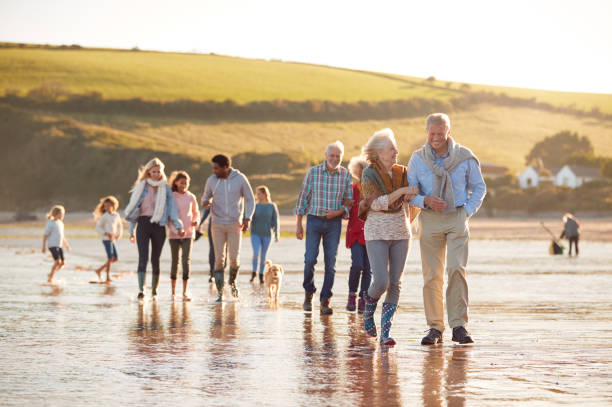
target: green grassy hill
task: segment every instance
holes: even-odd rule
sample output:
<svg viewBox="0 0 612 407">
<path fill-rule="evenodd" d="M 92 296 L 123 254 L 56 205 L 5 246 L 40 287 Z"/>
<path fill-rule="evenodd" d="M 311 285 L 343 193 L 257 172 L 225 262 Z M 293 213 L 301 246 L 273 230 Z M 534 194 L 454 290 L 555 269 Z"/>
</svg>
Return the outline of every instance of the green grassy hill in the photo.
<svg viewBox="0 0 612 407">
<path fill-rule="evenodd" d="M 230 98 L 238 103 L 278 99 L 295 101 L 312 100 L 323 100 L 339 102 L 376 101 L 415 98 L 433 98 L 445 100 L 466 92 L 465 84 L 439 81 L 427 81 L 422 78 L 352 70 L 308 64 L 248 59 L 211 55 L 99 49 L 77 49 L 18 47 L 14 44 L 0 43 L 0 91 L 12 90 L 22 94 L 49 81 L 61 81 L 72 93 L 98 91 L 107 99 L 141 98 L 147 100 L 171 101 L 181 99 L 223 101 Z M 522 98 L 530 98 L 557 106 L 572 106 L 587 112 L 594 108 L 606 113 L 612 113 L 612 95 L 560 92 L 477 85 L 468 85 L 469 89 L 489 91 Z"/>
<path fill-rule="evenodd" d="M 397 134 L 403 163 L 415 148 L 424 142 L 424 112 L 402 109 L 384 101 L 403 100 L 431 101 L 431 106 L 447 107 L 453 122 L 453 134 L 458 141 L 471 147 L 482 161 L 508 166 L 514 173 L 523 167 L 525 156 L 536 142 L 559 131 L 570 130 L 589 137 L 597 155 L 612 156 L 612 120 L 609 116 L 590 112 L 612 113 L 612 95 L 578 94 L 489 87 L 487 91 L 519 98 L 509 100 L 479 95 L 480 86 L 441 83 L 415 78 L 302 64 L 202 55 L 115 50 L 51 49 L 0 44 L 0 96 L 0 136 L 3 146 L 0 156 L 0 167 L 5 175 L 0 181 L 0 210 L 45 209 L 53 203 L 64 203 L 72 210 L 90 209 L 101 195 L 116 194 L 125 203 L 138 166 L 156 154 L 166 162 L 168 171 L 185 168 L 193 176 L 192 190 L 199 195 L 210 172 L 209 159 L 214 153 L 225 152 L 236 157 L 236 166 L 248 174 L 253 185 L 268 184 L 282 209 L 288 211 L 292 207 L 306 167 L 322 160 L 324 146 L 337 139 L 345 142 L 347 159 L 356 154 L 374 131 L 390 126 Z M 316 116 L 320 104 L 314 103 L 309 115 L 297 117 L 290 110 L 278 112 L 274 119 L 249 119 L 224 115 L 222 120 L 209 119 L 165 113 L 164 107 L 154 111 L 130 111 L 130 100 L 135 98 L 163 103 L 185 98 L 203 104 L 213 101 L 212 109 L 221 109 L 227 99 L 242 103 L 278 100 L 335 102 L 326 109 L 353 110 L 348 121 Z M 126 99 L 126 110 L 104 110 L 105 104 L 95 103 L 84 110 L 64 107 L 58 100 L 91 91 L 99 92 L 102 100 L 120 101 Z M 67 93 L 42 104 L 31 103 L 27 92 L 51 81 L 60 84 Z M 364 104 L 365 117 L 360 119 L 361 110 L 354 110 Z M 556 109 L 572 105 L 572 109 Z"/>
</svg>

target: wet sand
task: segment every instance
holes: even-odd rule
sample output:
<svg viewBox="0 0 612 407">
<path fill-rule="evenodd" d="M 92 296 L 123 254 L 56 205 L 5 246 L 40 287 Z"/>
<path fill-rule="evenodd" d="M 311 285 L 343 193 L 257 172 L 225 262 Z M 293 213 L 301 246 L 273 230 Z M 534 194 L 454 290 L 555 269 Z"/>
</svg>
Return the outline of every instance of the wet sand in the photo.
<svg viewBox="0 0 612 407">
<path fill-rule="evenodd" d="M 91 269 L 105 261 L 100 240 L 79 237 L 77 232 L 70 239 L 74 250 L 67 254 L 67 268 L 58 272 L 56 285 L 43 285 L 52 262 L 49 255 L 40 254 L 40 238 L 0 238 L 0 321 L 0 386 L 3 390 L 2 405 L 160 405 L 301 405 L 468 406 L 612 405 L 612 301 L 612 242 L 583 242 L 580 257 L 548 256 L 548 240 L 475 239 L 471 242 L 468 275 L 471 296 L 469 329 L 477 343 L 469 346 L 454 345 L 447 330 L 444 345 L 427 348 L 418 344 L 426 329 L 422 308 L 419 244 L 414 240 L 405 270 L 400 306 L 391 332 L 399 345 L 385 350 L 363 333 L 360 316 L 344 310 L 350 254 L 340 246 L 331 316 L 320 316 L 316 300 L 313 314 L 301 311 L 303 243 L 287 237 L 271 248 L 270 257 L 287 268 L 278 306 L 269 305 L 259 284 L 249 284 L 251 250 L 249 240 L 243 240 L 242 273 L 239 279 L 240 301 L 228 297 L 222 305 L 214 304 L 215 293 L 208 282 L 207 241 L 198 241 L 194 247 L 192 285 L 193 303 L 172 302 L 169 295 L 169 249 L 164 247 L 159 301 L 136 302 L 136 248 L 124 239 L 119 242 L 120 261 L 114 269 L 115 281 L 110 285 L 88 283 L 96 278 Z M 315 273 L 318 288 L 322 282 L 321 260 Z"/>
<path fill-rule="evenodd" d="M 561 233 L 563 226 L 561 219 L 562 214 L 535 216 L 527 216 L 487 217 L 479 213 L 470 220 L 471 235 L 473 239 L 508 239 L 531 240 L 551 240 L 550 234 L 542 227 L 541 222 L 558 237 Z M 612 215 L 608 213 L 600 214 L 592 213 L 580 218 L 581 226 L 581 240 L 612 242 Z M 12 214 L 6 213 L 0 213 L 0 238 L 38 237 L 44 227 L 44 221 L 12 222 Z M 78 212 L 68 214 L 66 220 L 67 234 L 84 237 L 95 237 L 94 222 L 90 213 Z M 295 216 L 287 215 L 280 215 L 280 231 L 287 237 L 294 236 L 296 221 Z M 344 221 L 343 231 L 346 227 L 346 221 Z M 39 214 L 41 220 L 43 215 Z"/>
</svg>

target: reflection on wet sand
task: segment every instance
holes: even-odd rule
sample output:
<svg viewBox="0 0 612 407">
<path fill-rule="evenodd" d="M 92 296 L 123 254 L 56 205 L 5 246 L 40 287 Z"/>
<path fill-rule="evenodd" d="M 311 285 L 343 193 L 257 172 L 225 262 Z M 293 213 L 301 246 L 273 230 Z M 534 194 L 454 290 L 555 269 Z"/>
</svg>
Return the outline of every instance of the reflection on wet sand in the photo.
<svg viewBox="0 0 612 407">
<path fill-rule="evenodd" d="M 158 302 L 153 300 L 150 304 L 150 315 L 146 313 L 147 305 L 144 301 L 138 303 L 138 309 L 137 322 L 130 333 L 132 339 L 136 349 L 139 354 L 146 356 L 151 360 L 155 361 L 159 356 L 157 345 L 165 343 L 166 340 L 162 322 L 161 321 Z"/>
<path fill-rule="evenodd" d="M 63 288 L 59 285 L 55 284 L 45 284 L 44 287 L 49 287 L 50 290 L 45 290 L 47 289 L 43 288 L 42 293 L 43 296 L 51 296 L 51 297 L 55 296 L 59 296 L 63 292 Z"/>
<path fill-rule="evenodd" d="M 451 350 L 445 349 L 441 346 L 435 346 L 426 349 L 423 361 L 422 372 L 423 381 L 422 390 L 422 395 L 423 405 L 427 407 L 431 406 L 433 407 L 442 406 L 444 396 L 446 399 L 446 405 L 450 407 L 460 407 L 465 405 L 465 388 L 467 377 L 466 372 L 469 356 L 470 346 L 454 346 Z M 445 368 L 445 360 L 447 361 Z"/>
<path fill-rule="evenodd" d="M 304 375 L 303 387 L 304 386 L 303 392 L 312 395 L 322 401 L 329 400 L 336 391 L 341 390 L 338 386 L 340 385 L 339 374 L 340 376 L 336 337 L 331 316 L 320 315 L 320 320 L 323 330 L 320 341 L 318 338 L 318 333 L 313 332 L 313 314 L 308 313 L 304 315 L 303 329 Z"/>
<path fill-rule="evenodd" d="M 397 360 L 394 353 L 389 353 L 388 349 L 380 348 L 376 339 L 371 338 L 366 335 L 362 325 L 362 320 L 359 315 L 349 314 L 348 326 L 349 330 L 349 344 L 347 348 L 347 383 L 351 393 L 359 398 L 354 402 L 358 405 L 371 405 L 402 406 L 402 396 L 398 376 Z"/>
<path fill-rule="evenodd" d="M 238 366 L 241 359 L 240 340 L 240 332 L 237 315 L 237 308 L 239 304 L 235 302 L 227 303 L 214 304 L 213 313 L 210 323 L 210 340 L 208 348 L 208 363 L 210 374 L 203 386 L 203 391 L 209 394 L 217 396 L 225 392 L 230 395 L 233 390 L 236 379 L 234 371 Z"/>
<path fill-rule="evenodd" d="M 101 296 L 111 296 L 115 295 L 116 291 L 116 287 L 114 285 L 110 284 L 106 284 L 104 285 L 104 289 L 101 293 Z"/>
<path fill-rule="evenodd" d="M 170 315 L 168 328 L 170 352 L 175 353 L 180 356 L 185 357 L 184 353 L 192 349 L 190 338 L 192 333 L 192 322 L 190 316 L 190 303 L 186 302 L 182 302 L 182 305 L 178 305 L 176 302 L 172 302 L 170 309 Z M 177 310 L 181 307 L 181 313 Z"/>
</svg>

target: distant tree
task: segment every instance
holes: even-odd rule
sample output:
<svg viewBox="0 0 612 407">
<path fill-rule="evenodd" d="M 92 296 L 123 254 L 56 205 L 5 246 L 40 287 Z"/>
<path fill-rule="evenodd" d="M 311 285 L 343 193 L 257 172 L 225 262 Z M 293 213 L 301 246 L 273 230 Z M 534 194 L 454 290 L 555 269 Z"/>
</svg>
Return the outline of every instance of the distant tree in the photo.
<svg viewBox="0 0 612 407">
<path fill-rule="evenodd" d="M 564 164 L 571 165 L 586 167 L 600 167 L 602 159 L 597 157 L 592 153 L 572 153 L 567 159 Z"/>
<path fill-rule="evenodd" d="M 612 158 L 606 158 L 602 164 L 600 168 L 601 173 L 604 177 L 612 179 Z"/>
<path fill-rule="evenodd" d="M 465 83 L 464 83 L 460 85 L 460 89 L 466 91 L 467 91 L 471 90 L 471 86 L 469 84 Z"/>
<path fill-rule="evenodd" d="M 580 137 L 577 133 L 568 131 L 562 131 L 552 136 L 547 137 L 541 141 L 535 144 L 525 159 L 526 165 L 537 159 L 541 159 L 545 167 L 559 167 L 565 165 L 570 156 L 584 154 L 593 154 L 593 148 L 591 142 L 586 136 Z"/>
<path fill-rule="evenodd" d="M 433 76 L 428 76 L 430 77 L 426 78 L 426 81 L 432 83 L 430 82 L 435 82 L 436 80 L 437 79 Z"/>
</svg>

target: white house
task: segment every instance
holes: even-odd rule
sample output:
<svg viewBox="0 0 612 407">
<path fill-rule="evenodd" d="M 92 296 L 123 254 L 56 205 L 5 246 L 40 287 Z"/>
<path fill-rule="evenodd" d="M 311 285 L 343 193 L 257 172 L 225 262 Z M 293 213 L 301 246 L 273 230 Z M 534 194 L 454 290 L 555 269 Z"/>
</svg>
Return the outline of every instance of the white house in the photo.
<svg viewBox="0 0 612 407">
<path fill-rule="evenodd" d="M 517 175 L 519 186 L 523 189 L 539 186 L 543 182 L 549 181 L 558 186 L 567 186 L 571 188 L 576 188 L 586 182 L 602 178 L 601 174 L 597 168 L 566 165 L 560 168 L 549 168 L 544 171 L 533 166 L 529 166 L 521 173 Z M 550 176 L 541 174 L 543 173 L 550 173 Z"/>
<path fill-rule="evenodd" d="M 532 187 L 537 187 L 540 182 L 540 178 L 538 170 L 532 166 L 527 166 L 525 170 L 517 176 L 519 185 L 521 189 L 524 189 Z"/>
<path fill-rule="evenodd" d="M 558 186 L 567 186 L 571 188 L 576 188 L 582 185 L 583 183 L 588 182 L 602 178 L 599 169 L 591 167 L 584 167 L 565 165 L 553 176 L 553 183 Z"/>
</svg>

